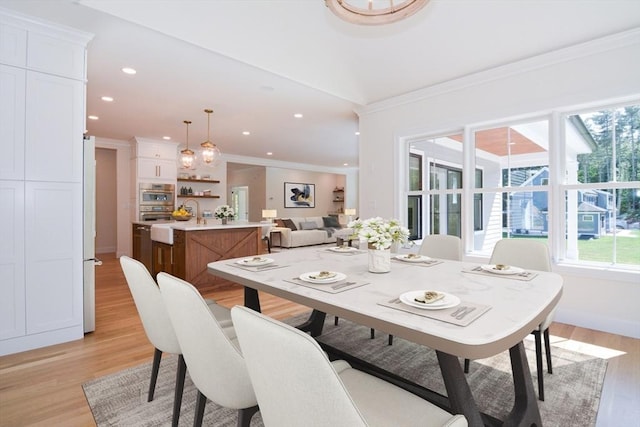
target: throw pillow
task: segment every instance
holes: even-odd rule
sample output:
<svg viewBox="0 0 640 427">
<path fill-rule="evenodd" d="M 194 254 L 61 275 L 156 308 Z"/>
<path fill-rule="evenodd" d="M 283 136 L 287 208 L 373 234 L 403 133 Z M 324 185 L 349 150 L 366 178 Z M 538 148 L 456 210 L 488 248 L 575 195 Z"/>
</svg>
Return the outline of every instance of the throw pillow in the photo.
<svg viewBox="0 0 640 427">
<path fill-rule="evenodd" d="M 291 229 L 292 231 L 296 231 L 297 229 L 294 222 L 290 219 L 283 219 L 284 227 L 287 228 Z"/>
<path fill-rule="evenodd" d="M 331 216 L 327 216 L 329 217 L 323 217 L 323 219 L 324 227 L 341 228 L 341 226 L 338 221 L 338 218 Z"/>
<path fill-rule="evenodd" d="M 312 222 L 301 222 L 300 224 L 301 230 L 312 230 L 317 229 L 317 225 L 315 222 L 311 221 Z"/>
<path fill-rule="evenodd" d="M 283 228 L 287 228 L 283 220 L 281 219 L 276 219 L 275 222 L 276 222 L 276 226 L 279 227 Z"/>
</svg>

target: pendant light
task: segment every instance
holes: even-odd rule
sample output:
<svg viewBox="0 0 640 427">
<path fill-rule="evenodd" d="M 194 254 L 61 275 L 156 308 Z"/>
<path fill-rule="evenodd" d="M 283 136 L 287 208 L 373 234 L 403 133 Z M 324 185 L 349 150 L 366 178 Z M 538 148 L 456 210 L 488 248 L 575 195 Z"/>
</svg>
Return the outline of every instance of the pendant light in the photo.
<svg viewBox="0 0 640 427">
<path fill-rule="evenodd" d="M 194 151 L 189 149 L 189 125 L 193 122 L 186 120 L 182 122 L 186 124 L 186 149 L 180 151 L 180 164 L 183 169 L 191 169 L 195 168 L 195 161 L 196 159 Z"/>
<path fill-rule="evenodd" d="M 202 149 L 201 153 L 201 157 L 202 165 L 205 166 L 211 167 L 215 166 L 219 159 L 221 155 L 220 151 L 216 144 L 212 143 L 210 140 L 210 116 L 213 110 L 209 109 L 205 109 L 204 112 L 207 113 L 208 121 L 208 127 L 207 140 L 201 144 Z"/>
</svg>

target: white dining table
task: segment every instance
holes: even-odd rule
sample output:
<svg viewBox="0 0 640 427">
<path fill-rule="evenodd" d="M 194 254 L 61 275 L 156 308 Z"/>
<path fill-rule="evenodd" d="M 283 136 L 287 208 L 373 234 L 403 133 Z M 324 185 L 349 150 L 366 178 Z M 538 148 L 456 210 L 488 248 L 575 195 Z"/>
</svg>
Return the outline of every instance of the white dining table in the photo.
<svg viewBox="0 0 640 427">
<path fill-rule="evenodd" d="M 445 260 L 430 264 L 394 260 L 389 273 L 372 273 L 368 271 L 366 250 L 351 250 L 347 252 L 335 252 L 326 247 L 312 247 L 265 255 L 272 262 L 254 267 L 243 265 L 241 258 L 208 263 L 209 273 L 245 286 L 245 305 L 260 311 L 258 291 L 266 292 L 314 309 L 312 317 L 305 328 L 315 335 L 320 334 L 326 313 L 420 344 L 436 351 L 446 389 L 450 411 L 466 415 L 470 426 L 483 426 L 488 419 L 480 414 L 458 358 L 477 359 L 489 357 L 506 351 L 510 353 L 514 385 L 514 406 L 502 425 L 541 425 L 537 400 L 524 348 L 523 341 L 546 317 L 557 304 L 562 294 L 563 281 L 560 275 L 550 272 L 530 272 L 528 277 L 486 273 L 478 270 L 479 264 Z M 483 307 L 482 314 L 465 326 L 403 310 L 402 303 L 396 308 L 389 306 L 403 293 L 415 290 L 436 290 L 457 297 L 463 305 Z M 344 282 L 350 285 L 334 290 L 332 285 L 310 285 L 299 280 L 300 275 L 318 271 L 340 272 L 346 276 Z"/>
</svg>

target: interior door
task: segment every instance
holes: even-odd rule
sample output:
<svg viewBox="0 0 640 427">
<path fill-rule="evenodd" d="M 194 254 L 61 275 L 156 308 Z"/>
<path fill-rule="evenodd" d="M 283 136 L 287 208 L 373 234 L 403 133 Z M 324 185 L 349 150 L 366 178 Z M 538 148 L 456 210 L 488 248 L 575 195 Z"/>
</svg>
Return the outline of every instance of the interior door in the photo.
<svg viewBox="0 0 640 427">
<path fill-rule="evenodd" d="M 95 330 L 95 265 L 100 262 L 95 257 L 95 238 L 96 234 L 95 217 L 95 170 L 96 166 L 95 155 L 95 137 L 85 137 L 84 142 L 83 189 L 83 208 L 84 212 L 83 225 L 83 290 L 84 332 L 87 333 Z"/>
<path fill-rule="evenodd" d="M 248 221 L 249 212 L 248 193 L 248 186 L 238 186 L 236 187 L 232 187 L 232 207 L 235 211 L 237 215 L 236 219 L 240 221 Z"/>
</svg>

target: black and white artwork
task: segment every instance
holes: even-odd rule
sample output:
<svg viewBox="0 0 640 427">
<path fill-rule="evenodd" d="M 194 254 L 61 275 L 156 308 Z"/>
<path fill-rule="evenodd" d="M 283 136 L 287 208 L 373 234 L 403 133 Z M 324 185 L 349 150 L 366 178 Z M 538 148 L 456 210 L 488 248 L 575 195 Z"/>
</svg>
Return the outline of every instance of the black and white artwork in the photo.
<svg viewBox="0 0 640 427">
<path fill-rule="evenodd" d="M 315 208 L 315 184 L 295 183 L 284 182 L 284 208 Z"/>
</svg>

